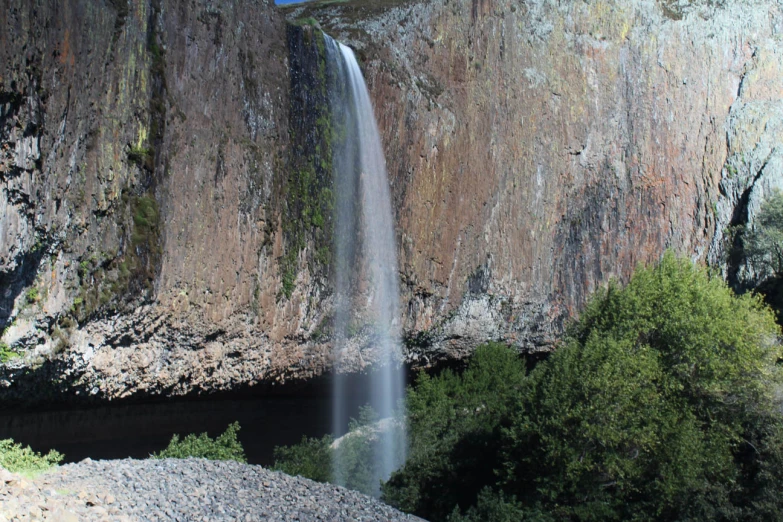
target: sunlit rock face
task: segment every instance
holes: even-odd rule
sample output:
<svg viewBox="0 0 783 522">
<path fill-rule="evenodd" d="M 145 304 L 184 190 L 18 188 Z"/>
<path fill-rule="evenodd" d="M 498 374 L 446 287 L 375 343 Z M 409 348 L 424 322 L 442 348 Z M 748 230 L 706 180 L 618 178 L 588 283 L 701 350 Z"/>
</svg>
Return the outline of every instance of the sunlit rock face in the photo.
<svg viewBox="0 0 783 522">
<path fill-rule="evenodd" d="M 779 146 L 783 108 L 781 13 L 776 1 L 732 1 L 719 9 L 698 1 L 682 12 L 667 1 L 637 0 L 583 2 L 463 0 L 444 2 L 373 1 L 279 9 L 270 1 L 46 1 L 0 0 L 0 322 L 4 341 L 23 353 L 2 369 L 0 396 L 25 398 L 170 396 L 311 377 L 330 369 L 334 286 L 328 253 L 330 222 L 313 220 L 313 209 L 329 207 L 321 189 L 330 185 L 321 162 L 326 142 L 317 123 L 320 55 L 313 27 L 286 27 L 286 22 L 313 16 L 336 37 L 355 48 L 368 84 L 382 136 L 392 193 L 401 285 L 400 317 L 409 360 L 419 365 L 466 355 L 481 341 L 502 339 L 526 351 L 547 350 L 593 290 L 611 278 L 625 279 L 637 264 L 656 260 L 667 246 L 700 261 L 722 265 L 725 227 L 753 219 L 766 193 L 783 184 Z M 351 331 L 356 370 L 371 363 L 372 325 L 357 324 Z"/>
<path fill-rule="evenodd" d="M 722 265 L 722 235 L 746 191 L 752 192 L 749 215 L 752 220 L 762 193 L 783 182 L 778 156 L 783 87 L 780 81 L 782 15 L 774 2 L 729 2 L 721 10 L 696 1 L 684 12 L 668 2 L 639 1 L 563 2 L 545 1 L 476 1 L 408 3 L 384 12 L 343 7 L 297 11 L 294 16 L 314 15 L 339 36 L 353 43 L 363 58 L 387 152 L 398 221 L 406 331 L 418 334 L 423 358 L 469 353 L 477 341 L 496 337 L 528 350 L 547 349 L 595 288 L 612 278 L 625 279 L 637 265 L 658 259 L 665 247 L 702 262 Z"/>
</svg>

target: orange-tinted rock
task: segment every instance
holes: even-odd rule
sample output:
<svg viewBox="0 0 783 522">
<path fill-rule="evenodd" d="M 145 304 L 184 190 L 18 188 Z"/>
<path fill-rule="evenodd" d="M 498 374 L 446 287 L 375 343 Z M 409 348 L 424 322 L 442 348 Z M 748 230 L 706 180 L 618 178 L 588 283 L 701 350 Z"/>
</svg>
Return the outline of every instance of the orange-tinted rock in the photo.
<svg viewBox="0 0 783 522">
<path fill-rule="evenodd" d="M 396 213 L 404 327 L 410 360 L 419 364 L 467 354 L 480 342 L 498 338 L 530 351 L 547 350 L 590 294 L 611 278 L 626 279 L 637 264 L 657 260 L 667 247 L 696 260 L 721 264 L 723 231 L 743 204 L 750 220 L 766 192 L 783 184 L 778 148 L 781 136 L 781 12 L 774 1 L 730 1 L 724 9 L 699 4 L 682 14 L 649 1 L 452 0 L 446 3 L 381 0 L 279 11 L 266 1 L 187 2 L 169 1 L 107 2 L 0 0 L 0 282 L 0 323 L 11 325 L 2 338 L 25 353 L 3 368 L 0 395 L 12 397 L 175 395 L 311 377 L 330 368 L 331 283 L 313 264 L 317 248 L 312 236 L 291 256 L 286 191 L 291 149 L 289 53 L 284 17 L 316 16 L 326 30 L 354 45 L 362 62 L 383 136 Z M 359 324 L 352 344 L 358 368 L 367 362 L 371 326 Z M 282 295 L 281 259 L 288 254 L 297 266 L 291 296 Z"/>
</svg>

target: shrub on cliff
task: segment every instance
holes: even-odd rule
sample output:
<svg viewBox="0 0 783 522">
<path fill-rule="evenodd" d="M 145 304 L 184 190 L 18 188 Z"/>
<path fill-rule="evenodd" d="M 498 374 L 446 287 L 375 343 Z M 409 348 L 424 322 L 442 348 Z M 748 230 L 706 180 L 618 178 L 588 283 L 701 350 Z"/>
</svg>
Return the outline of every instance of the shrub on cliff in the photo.
<svg viewBox="0 0 783 522">
<path fill-rule="evenodd" d="M 63 455 L 53 450 L 45 454 L 35 452 L 29 447 L 24 447 L 20 444 L 16 443 L 11 439 L 0 440 L 0 467 L 4 468 L 10 472 L 28 475 L 33 475 L 46 470 L 60 463 L 64 459 Z"/>
<path fill-rule="evenodd" d="M 228 426 L 225 432 L 214 439 L 210 438 L 206 432 L 199 435 L 190 434 L 180 441 L 179 435 L 174 434 L 167 448 L 158 453 L 153 454 L 152 457 L 157 459 L 174 458 L 203 458 L 213 460 L 232 460 L 243 463 L 247 462 L 242 445 L 237 438 L 237 434 L 240 429 L 239 423 L 235 422 Z"/>
<path fill-rule="evenodd" d="M 412 458 L 385 486 L 385 498 L 393 504 L 432 520 L 779 520 L 783 514 L 783 502 L 777 488 L 783 481 L 783 423 L 775 397 L 780 388 L 778 329 L 769 310 L 755 296 L 736 297 L 721 280 L 668 253 L 657 267 L 638 270 L 625 289 L 613 284 L 598 293 L 570 329 L 561 347 L 526 378 L 520 364 L 511 372 L 511 362 L 498 350 L 485 360 L 486 374 L 498 376 L 489 388 L 462 394 L 452 390 L 469 389 L 473 374 L 431 380 L 411 393 Z M 474 402 L 474 392 L 485 397 L 481 403 Z"/>
<path fill-rule="evenodd" d="M 17 357 L 19 357 L 19 353 L 11 349 L 7 343 L 0 341 L 0 363 L 6 363 Z"/>
</svg>

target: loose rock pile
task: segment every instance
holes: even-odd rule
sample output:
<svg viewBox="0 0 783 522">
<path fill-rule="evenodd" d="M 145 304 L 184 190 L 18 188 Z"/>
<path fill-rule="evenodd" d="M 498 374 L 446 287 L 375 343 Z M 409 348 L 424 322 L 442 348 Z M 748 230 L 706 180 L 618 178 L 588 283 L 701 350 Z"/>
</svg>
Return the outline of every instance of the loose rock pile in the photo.
<svg viewBox="0 0 783 522">
<path fill-rule="evenodd" d="M 10 474 L 0 475 L 0 522 L 20 520 L 51 520 L 59 522 L 95 521 L 257 521 L 261 520 L 290 521 L 416 521 L 420 519 L 400 512 L 370 497 L 339 487 L 267 470 L 259 466 L 195 459 L 137 460 L 94 461 L 87 459 L 79 463 L 65 465 L 32 481 Z"/>
<path fill-rule="evenodd" d="M 112 495 L 101 492 L 72 491 L 58 488 L 56 475 L 44 475 L 34 480 L 10 473 L 0 467 L 0 522 L 27 521 L 78 522 L 84 520 L 98 520 L 131 521 L 131 517 L 123 516 L 117 506 L 112 506 L 114 499 Z"/>
</svg>

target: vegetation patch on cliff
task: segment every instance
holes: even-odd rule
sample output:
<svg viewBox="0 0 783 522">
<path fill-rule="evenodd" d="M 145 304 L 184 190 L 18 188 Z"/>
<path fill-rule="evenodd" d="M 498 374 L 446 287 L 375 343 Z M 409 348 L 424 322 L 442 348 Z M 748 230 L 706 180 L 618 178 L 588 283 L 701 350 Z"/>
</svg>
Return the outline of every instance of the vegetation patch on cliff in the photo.
<svg viewBox="0 0 783 522">
<path fill-rule="evenodd" d="M 307 260 L 311 273 L 326 277 L 331 260 L 332 242 L 332 215 L 334 204 L 334 195 L 332 189 L 332 143 L 333 139 L 332 118 L 329 101 L 328 67 L 323 32 L 306 24 L 302 26 L 288 25 L 288 41 L 291 64 L 290 104 L 289 111 L 291 148 L 284 188 L 284 214 L 283 229 L 285 240 L 285 253 L 280 262 L 282 273 L 282 295 L 289 298 L 293 291 L 298 270 L 299 254 L 311 243 L 315 248 Z"/>
<path fill-rule="evenodd" d="M 130 222 L 122 251 L 95 251 L 86 253 L 79 262 L 77 269 L 79 280 L 78 295 L 74 300 L 71 312 L 76 321 L 83 322 L 100 312 L 108 310 L 124 310 L 129 302 L 125 299 L 130 293 L 137 297 L 149 297 L 153 287 L 156 271 L 162 252 L 160 241 L 161 226 L 159 208 L 153 195 L 132 196 L 127 191 L 122 194 L 122 201 L 130 208 Z M 61 341 L 67 343 L 67 333 L 73 325 L 65 316 L 60 322 L 60 335 L 55 336 Z"/>
</svg>

